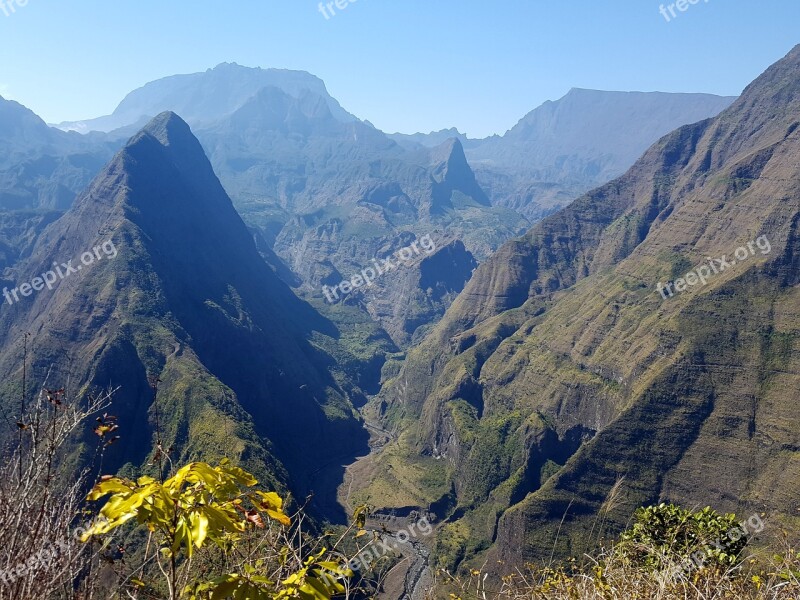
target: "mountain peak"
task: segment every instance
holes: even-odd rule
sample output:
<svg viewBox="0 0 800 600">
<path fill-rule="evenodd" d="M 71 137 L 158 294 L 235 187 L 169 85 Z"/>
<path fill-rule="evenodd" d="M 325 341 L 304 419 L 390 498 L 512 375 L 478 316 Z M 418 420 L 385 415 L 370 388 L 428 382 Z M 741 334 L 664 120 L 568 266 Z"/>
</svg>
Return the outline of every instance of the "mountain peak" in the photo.
<svg viewBox="0 0 800 600">
<path fill-rule="evenodd" d="M 446 165 L 448 169 L 465 166 L 469 168 L 461 141 L 455 137 L 451 137 L 431 150 L 431 163 L 434 165 Z"/>
<path fill-rule="evenodd" d="M 162 152 L 181 172 L 193 174 L 193 187 L 210 187 L 214 189 L 221 188 L 203 148 L 186 122 L 174 112 L 164 111 L 154 118 L 137 134 L 130 140 L 123 151 L 141 160 L 149 161 Z"/>
<path fill-rule="evenodd" d="M 216 71 L 228 69 L 245 68 L 249 67 L 244 67 L 235 62 L 222 62 L 212 68 L 208 69 L 208 71 Z M 260 67 L 255 67 L 256 70 L 260 70 Z"/>
<path fill-rule="evenodd" d="M 151 135 L 165 146 L 169 146 L 176 140 L 184 140 L 190 137 L 194 137 L 188 124 L 176 114 L 171 111 L 164 111 L 152 119 L 141 131 L 141 133 Z"/>
<path fill-rule="evenodd" d="M 157 115 L 119 151 L 70 209 L 38 237 L 29 255 L 19 266 L 14 280 L 27 281 L 53 264 L 94 248 L 93 266 L 49 289 L 0 313 L 0 341 L 3 349 L 11 347 L 21 331 L 33 331 L 40 354 L 30 354 L 30 372 L 60 372 L 60 356 L 79 356 L 68 367 L 86 389 L 113 379 L 120 389 L 114 400 L 122 421 L 131 425 L 109 456 L 112 471 L 127 462 L 138 464 L 148 460 L 145 440 L 152 439 L 148 410 L 147 377 L 150 372 L 164 380 L 162 397 L 174 399 L 176 423 L 192 413 L 226 438 L 236 438 L 237 425 L 226 432 L 220 424 L 236 418 L 258 430 L 258 436 L 219 446 L 221 455 L 241 450 L 266 467 L 265 475 L 283 477 L 285 469 L 302 477 L 307 463 L 314 470 L 327 453 L 361 452 L 366 440 L 345 397 L 327 367 L 334 359 L 323 357 L 306 341 L 316 334 L 335 335 L 333 327 L 289 289 L 267 265 L 185 120 L 168 110 Z M 174 445 L 192 456 L 194 418 L 175 426 Z M 310 423 L 314 424 L 322 455 L 296 451 Z M 19 361 L 0 351 L 0 371 L 5 382 Z M 209 438 L 202 433 L 203 452 L 209 448 Z M 99 255 L 110 245 L 115 254 Z"/>
<path fill-rule="evenodd" d="M 440 186 L 440 190 L 436 195 L 440 201 L 443 196 L 448 199 L 453 191 L 457 190 L 471 197 L 481 204 L 489 205 L 488 199 L 476 180 L 474 173 L 467 160 L 462 143 L 458 138 L 450 138 L 430 151 L 430 163 L 432 167 L 432 176 L 436 184 Z"/>
<path fill-rule="evenodd" d="M 65 122 L 58 125 L 60 129 L 84 131 L 108 131 L 137 124 L 165 110 L 179 113 L 186 121 L 194 126 L 218 120 L 235 112 L 262 88 L 269 86 L 277 87 L 290 96 L 298 98 L 307 90 L 322 96 L 337 120 L 348 123 L 356 120 L 354 116 L 346 112 L 328 92 L 322 80 L 306 72 L 281 69 L 266 69 L 242 66 L 235 63 L 221 63 L 215 67 L 199 73 L 175 75 L 150 82 L 128 94 L 110 115 L 78 122 Z"/>
<path fill-rule="evenodd" d="M 4 147 L 11 147 L 10 140 L 14 139 L 28 147 L 44 145 L 52 141 L 53 134 L 45 122 L 29 109 L 16 101 L 0 97 L 0 137 L 4 138 Z M 6 148 L 1 148 L 0 155 L 7 151 Z"/>
<path fill-rule="evenodd" d="M 792 99 L 796 98 L 800 89 L 798 82 L 798 73 L 800 73 L 800 44 L 792 49 L 786 56 L 771 66 L 761 75 L 745 88 L 739 101 L 746 103 L 753 101 L 755 96 L 763 96 L 765 101 L 774 101 L 778 94 L 790 94 Z M 779 104 L 785 105 L 788 97 L 783 97 Z"/>
</svg>

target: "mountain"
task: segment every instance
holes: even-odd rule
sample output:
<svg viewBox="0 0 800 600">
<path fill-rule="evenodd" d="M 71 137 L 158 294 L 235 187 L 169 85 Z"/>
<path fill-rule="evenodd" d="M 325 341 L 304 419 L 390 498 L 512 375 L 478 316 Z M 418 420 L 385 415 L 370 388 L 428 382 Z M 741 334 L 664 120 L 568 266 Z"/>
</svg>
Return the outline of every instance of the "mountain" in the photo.
<svg viewBox="0 0 800 600">
<path fill-rule="evenodd" d="M 150 117 L 164 110 L 176 110 L 194 127 L 216 171 L 242 217 L 293 272 L 282 278 L 310 300 L 321 299 L 321 288 L 337 277 L 361 270 L 381 253 L 398 252 L 410 235 L 419 238 L 435 231 L 448 231 L 447 240 L 461 239 L 474 260 L 483 261 L 503 243 L 584 191 L 628 167 L 658 134 L 715 111 L 728 100 L 705 95 L 584 93 L 573 91 L 566 98 L 533 111 L 505 136 L 473 141 L 454 129 L 416 136 L 387 135 L 347 113 L 327 92 L 322 81 L 304 72 L 243 67 L 224 63 L 203 73 L 170 77 L 150 83 L 126 96 L 112 115 L 77 124 L 60 124 L 65 129 L 114 131 L 105 137 L 107 143 L 135 133 Z M 402 348 L 433 324 L 416 319 L 424 315 L 438 319 L 465 282 L 434 300 L 423 290 L 406 288 L 411 278 L 391 279 L 396 288 L 386 291 L 391 298 L 416 298 L 422 303 L 409 308 L 410 321 L 397 322 L 395 311 L 372 301 L 370 313 Z M 606 118 L 620 134 L 604 147 L 606 132 L 595 123 Z M 588 148 L 577 133 L 583 128 L 592 131 L 592 143 Z M 600 162 L 605 167 L 594 173 L 585 163 Z M 406 331 L 409 324 L 417 322 L 419 331 Z"/>
<path fill-rule="evenodd" d="M 421 133 L 409 134 L 396 133 L 392 134 L 387 134 L 389 138 L 409 148 L 414 148 L 420 145 L 431 148 L 442 144 L 451 139 L 458 139 L 464 146 L 476 140 L 470 140 L 466 135 L 459 132 L 457 128 L 451 128 L 425 134 Z"/>
<path fill-rule="evenodd" d="M 11 154 L 15 152 L 24 153 L 45 147 L 53 143 L 55 135 L 43 121 L 31 111 L 15 101 L 0 97 L 0 135 L 8 145 L 0 146 L 0 155 L 4 159 L 8 159 Z"/>
<path fill-rule="evenodd" d="M 535 110 L 505 136 L 471 141 L 454 129 L 423 136 L 388 136 L 344 111 L 315 76 L 296 71 L 252 69 L 224 63 L 203 73 L 170 77 L 150 83 L 126 96 L 113 115 L 79 124 L 61 124 L 66 129 L 115 131 L 89 136 L 116 148 L 122 135 L 131 135 L 153 115 L 163 110 L 177 110 L 194 127 L 216 171 L 241 215 L 292 272 L 282 276 L 309 300 L 321 299 L 321 286 L 362 269 L 381 254 L 397 252 L 412 235 L 418 238 L 436 231 L 448 231 L 442 245 L 459 238 L 475 260 L 483 261 L 502 244 L 593 185 L 607 181 L 614 169 L 629 165 L 661 132 L 710 112 L 726 100 L 711 96 L 667 94 L 622 94 L 572 91 L 566 98 Z M 396 321 L 398 315 L 381 302 L 372 302 L 369 314 L 391 333 L 394 343 L 404 347 L 434 323 L 419 320 L 424 314 L 436 320 L 466 281 L 433 299 L 425 290 L 407 288 L 412 278 L 391 279 L 394 289 L 383 290 L 392 298 L 416 298 L 421 302 L 408 309 L 409 320 Z M 607 132 L 595 124 L 605 118 L 622 134 L 610 138 L 608 156 L 602 154 Z M 608 168 L 588 175 L 585 162 L 599 160 Z M 578 133 L 582 128 L 592 131 L 592 145 L 586 147 Z M 14 242 L 10 254 L 22 255 L 26 251 Z M 419 323 L 418 331 L 406 330 L 411 323 Z M 459 273 L 469 273 L 468 258 Z M 58 207 L 68 207 L 69 193 Z"/>
<path fill-rule="evenodd" d="M 404 346 L 416 335 L 406 327 L 416 322 L 414 329 L 428 325 L 420 317 L 438 318 L 471 274 L 471 261 L 484 259 L 503 242 L 527 229 L 528 222 L 511 210 L 493 207 L 477 182 L 458 140 L 449 140 L 435 148 L 406 149 L 366 123 L 355 121 L 345 123 L 335 119 L 323 97 L 306 91 L 297 99 L 274 87 L 264 88 L 231 116 L 197 133 L 224 185 L 246 222 L 256 228 L 301 281 L 298 291 L 310 298 L 323 299 L 322 285 L 331 286 L 430 234 L 438 249 L 459 238 L 471 256 L 459 261 L 460 284 L 453 288 L 452 274 L 442 272 L 443 281 L 431 285 L 443 285 L 449 293 L 428 295 L 427 290 L 407 288 L 412 280 L 420 282 L 420 274 L 409 278 L 391 275 L 379 284 L 390 298 L 416 298 L 421 304 L 407 307 L 412 319 L 399 323 L 397 315 L 382 302 L 371 302 L 370 314 L 390 332 L 395 343 Z"/>
<path fill-rule="evenodd" d="M 448 520 L 437 536 L 436 555 L 449 569 L 462 562 L 503 572 L 529 560 L 582 555 L 604 537 L 622 530 L 636 507 L 666 500 L 741 514 L 765 513 L 777 532 L 784 528 L 796 539 L 796 483 L 800 470 L 800 415 L 793 401 L 800 384 L 800 68 L 800 45 L 748 87 L 737 101 L 715 118 L 679 128 L 656 142 L 625 175 L 588 193 L 506 245 L 480 266 L 434 330 L 414 349 L 372 407 L 400 441 L 371 458 L 370 471 L 382 475 L 352 493 L 385 508 L 429 507 Z"/>
<path fill-rule="evenodd" d="M 481 186 L 489 195 L 493 204 L 513 209 L 534 222 L 569 204 L 575 197 L 624 173 L 658 139 L 678 127 L 716 116 L 736 99 L 708 94 L 604 91 L 573 88 L 559 100 L 546 102 L 526 115 L 508 132 L 483 139 L 471 139 L 454 128 L 426 134 L 393 134 L 389 137 L 408 148 L 437 146 L 449 138 L 459 139 Z"/>
<path fill-rule="evenodd" d="M 20 104 L 0 97 L 0 272 L 10 268 L 29 253 L 41 231 L 60 216 L 114 153 L 117 144 L 97 137 L 63 132 L 49 127 L 31 111 Z M 10 283 L 5 273 L 0 278 L 2 285 Z"/>
<path fill-rule="evenodd" d="M 322 299 L 321 286 L 336 272 L 360 271 L 381 253 L 399 251 L 410 235 L 419 237 L 446 228 L 451 232 L 445 243 L 462 233 L 475 256 L 486 257 L 505 240 L 524 231 L 529 223 L 511 210 L 492 208 L 470 169 L 460 145 L 445 141 L 438 149 L 405 149 L 368 124 L 344 114 L 318 79 L 297 73 L 222 65 L 206 73 L 154 82 L 130 94 L 117 112 L 122 122 L 147 120 L 140 114 L 158 110 L 160 106 L 181 106 L 199 121 L 199 136 L 236 207 L 262 243 L 259 250 L 273 253 L 267 260 L 284 280 L 313 298 Z M 38 232 L 62 213 L 123 142 L 123 136 L 136 134 L 138 126 L 129 124 L 108 134 L 95 132 L 84 136 L 51 128 L 28 110 L 18 105 L 19 115 L 0 114 L 0 136 L 14 152 L 8 160 L 10 174 L 6 181 L 6 208 L 12 208 L 11 200 L 24 193 L 29 211 L 22 216 L 0 211 L 0 266 L 9 268 L 28 251 Z M 464 259 L 460 286 L 453 289 L 450 274 L 445 275 L 447 293 L 427 295 L 427 290 L 406 288 L 411 279 L 384 282 L 396 286 L 390 297 L 410 295 L 422 303 L 410 309 L 410 320 L 388 325 L 398 336 L 396 342 L 406 344 L 416 333 L 405 331 L 409 322 L 425 328 L 422 315 L 438 318 L 469 277 L 471 257 Z M 349 226 L 343 239 L 329 237 L 325 230 L 346 221 Z M 51 171 L 42 177 L 40 168 L 27 167 L 25 161 L 48 164 Z M 42 189 L 59 192 L 57 200 L 45 197 Z M 68 168 L 73 162 L 83 167 L 78 174 Z M 382 309 L 371 314 L 395 319 Z M 279 264 L 283 259 L 295 272 Z"/>
<path fill-rule="evenodd" d="M 431 237 L 430 244 L 394 273 L 390 277 L 376 277 L 369 286 L 356 288 L 341 301 L 347 304 L 360 307 L 376 321 L 400 347 L 407 348 L 417 343 L 432 324 L 438 322 L 445 310 L 469 280 L 478 263 L 460 239 L 436 245 Z M 327 281 L 332 285 L 342 280 L 340 273 L 338 278 L 331 278 Z"/>
<path fill-rule="evenodd" d="M 110 132 L 115 129 L 138 124 L 164 111 L 172 111 L 180 114 L 193 126 L 206 122 L 216 121 L 234 112 L 261 89 L 270 86 L 276 87 L 294 97 L 298 97 L 304 92 L 311 92 L 323 98 L 336 119 L 346 122 L 358 120 L 343 109 L 328 93 L 322 80 L 306 72 L 278 69 L 247 68 L 233 63 L 223 63 L 214 68 L 201 73 L 169 76 L 149 83 L 127 95 L 111 115 L 77 122 L 63 122 L 57 125 L 60 129 L 83 132 L 94 131 Z"/>
<path fill-rule="evenodd" d="M 0 210 L 15 210 L 48 209 L 63 210 L 70 206 L 75 197 L 87 184 L 114 152 L 115 146 L 96 136 L 82 136 L 75 133 L 66 133 L 49 127 L 34 113 L 18 103 L 0 97 L 0 185 Z"/>
<path fill-rule="evenodd" d="M 702 94 L 621 92 L 578 89 L 574 88 L 559 100 L 546 102 L 525 116 L 502 137 L 495 136 L 471 148 L 468 157 L 477 164 L 492 166 L 501 170 L 520 169 L 536 176 L 538 180 L 569 181 L 575 177 L 581 182 L 589 178 L 605 182 L 625 172 L 653 142 L 676 128 L 714 116 L 729 106 L 736 98 Z"/>
<path fill-rule="evenodd" d="M 366 448 L 366 434 L 352 405 L 365 399 L 356 382 L 361 362 L 340 345 L 341 334 L 333 324 L 296 296 L 264 259 L 217 178 L 201 146 L 185 122 L 171 112 L 157 116 L 119 151 L 68 211 L 40 234 L 29 255 L 15 267 L 0 317 L 0 371 L 7 398 L 18 398 L 23 362 L 19 340 L 28 331 L 27 380 L 69 386 L 81 394 L 98 387 L 116 387 L 113 410 L 119 417 L 121 441 L 107 451 L 104 468 L 112 470 L 146 464 L 159 434 L 164 448 L 175 447 L 171 458 L 180 462 L 199 456 L 214 460 L 224 455 L 248 465 L 274 485 L 288 487 L 301 497 L 314 489 L 314 473 L 324 466 L 335 472 L 335 460 L 346 460 Z M 157 405 L 147 381 L 159 378 Z M 324 490 L 318 490 L 318 502 L 324 502 Z M 43 289 L 42 278 L 55 282 Z M 16 406 L 4 407 L 15 415 Z"/>
<path fill-rule="evenodd" d="M 716 115 L 731 104 L 736 98 L 702 94 L 625 92 L 573 89 L 561 99 L 547 102 L 529 113 L 504 135 L 469 143 L 467 154 L 481 184 L 496 204 L 515 209 L 533 221 L 537 221 L 567 204 L 577 196 L 622 174 L 659 138 L 678 127 L 697 122 Z"/>
</svg>

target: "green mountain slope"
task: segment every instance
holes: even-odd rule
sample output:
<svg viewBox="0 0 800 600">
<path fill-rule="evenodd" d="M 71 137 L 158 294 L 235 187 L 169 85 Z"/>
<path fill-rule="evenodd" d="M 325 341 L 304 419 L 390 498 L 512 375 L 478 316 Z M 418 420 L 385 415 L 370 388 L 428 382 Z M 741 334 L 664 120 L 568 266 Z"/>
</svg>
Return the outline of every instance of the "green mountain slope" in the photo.
<svg viewBox="0 0 800 600">
<path fill-rule="evenodd" d="M 428 459 L 429 468 L 408 477 L 418 482 L 438 476 L 441 485 L 427 488 L 413 501 L 452 515 L 439 536 L 439 556 L 446 565 L 488 553 L 489 564 L 517 564 L 528 559 L 582 553 L 603 533 L 623 526 L 636 506 L 662 499 L 738 512 L 766 510 L 775 524 L 796 525 L 800 414 L 794 401 L 799 389 L 800 216 L 800 50 L 799 46 L 747 88 L 741 98 L 717 118 L 684 127 L 661 139 L 622 177 L 586 195 L 504 247 L 479 268 L 433 332 L 411 353 L 397 379 L 382 392 L 382 419 L 400 432 L 401 446 L 373 459 L 390 463 L 399 453 Z M 656 285 L 675 281 L 702 264 L 710 270 L 705 284 L 679 285 L 686 290 L 663 299 Z M 360 492 L 379 504 L 392 505 L 377 481 Z M 620 480 L 616 501 L 609 507 L 605 499 Z"/>
</svg>

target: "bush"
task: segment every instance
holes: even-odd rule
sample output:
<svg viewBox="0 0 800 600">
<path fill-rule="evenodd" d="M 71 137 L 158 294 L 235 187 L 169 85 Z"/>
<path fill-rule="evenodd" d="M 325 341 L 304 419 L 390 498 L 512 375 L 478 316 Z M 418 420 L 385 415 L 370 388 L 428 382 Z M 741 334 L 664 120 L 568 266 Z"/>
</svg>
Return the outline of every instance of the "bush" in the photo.
<svg viewBox="0 0 800 600">
<path fill-rule="evenodd" d="M 743 560 L 742 553 L 748 543 L 748 534 L 761 531 L 765 525 L 757 515 L 738 524 L 735 515 L 717 513 L 708 507 L 695 512 L 668 504 L 637 509 L 632 527 L 623 533 L 618 543 L 610 548 L 602 548 L 580 559 L 572 558 L 562 565 L 546 565 L 528 564 L 499 579 L 479 569 L 455 576 L 442 569 L 437 573 L 437 584 L 449 591 L 451 600 L 476 598 L 504 600 L 726 600 L 797 600 L 800 596 L 800 556 L 789 540 L 789 534 L 784 531 L 780 554 L 768 552 Z"/>
<path fill-rule="evenodd" d="M 671 504 L 662 503 L 658 505 L 638 509 L 635 514 L 633 527 L 622 534 L 620 547 L 636 564 L 649 569 L 663 569 L 666 564 L 684 564 L 684 570 L 690 570 L 693 563 L 696 567 L 718 567 L 725 569 L 738 563 L 742 552 L 748 543 L 748 532 L 740 529 L 736 516 L 732 514 L 720 514 L 708 507 L 696 512 Z"/>
<path fill-rule="evenodd" d="M 274 598 L 324 600 L 345 592 L 345 584 L 352 573 L 325 548 L 304 551 L 291 542 L 283 530 L 291 525 L 291 518 L 284 512 L 282 499 L 275 493 L 250 489 L 258 483 L 253 475 L 223 460 L 216 466 L 201 462 L 193 462 L 177 470 L 173 476 L 162 482 L 147 476 L 134 481 L 119 477 L 104 476 L 87 497 L 91 502 L 109 496 L 98 517 L 82 537 L 83 541 L 105 535 L 130 522 L 146 529 L 149 535 L 142 568 L 124 578 L 131 583 L 127 595 L 135 599 L 140 591 L 150 598 L 158 588 L 157 582 L 149 582 L 144 566 L 151 562 L 155 563 L 166 584 L 168 599 L 217 600 L 228 598 L 252 600 L 270 600 Z M 198 569 L 195 553 L 207 551 L 200 561 L 210 565 L 216 562 L 216 569 Z M 261 529 L 266 534 L 257 539 L 248 534 Z"/>
</svg>

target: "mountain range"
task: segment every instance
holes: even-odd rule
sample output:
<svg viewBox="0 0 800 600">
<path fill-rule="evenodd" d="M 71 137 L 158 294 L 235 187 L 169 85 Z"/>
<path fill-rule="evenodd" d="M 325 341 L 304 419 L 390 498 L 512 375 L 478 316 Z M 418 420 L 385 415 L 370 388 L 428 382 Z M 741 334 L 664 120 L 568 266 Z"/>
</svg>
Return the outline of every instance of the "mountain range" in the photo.
<svg viewBox="0 0 800 600">
<path fill-rule="evenodd" d="M 345 111 L 317 77 L 302 72 L 254 69 L 226 63 L 204 73 L 164 78 L 129 94 L 111 115 L 52 128 L 18 103 L 0 99 L 0 255 L 5 303 L 0 311 L 0 363 L 6 411 L 15 414 L 22 378 L 68 385 L 79 393 L 112 386 L 123 438 L 107 451 L 106 468 L 126 472 L 152 467 L 155 444 L 177 461 L 230 456 L 279 490 L 314 498 L 311 511 L 336 523 L 345 520 L 343 504 L 362 500 L 402 514 L 425 508 L 440 519 L 433 553 L 440 565 L 518 564 L 554 550 L 560 557 L 581 552 L 606 531 L 621 529 L 635 507 L 662 499 L 769 510 L 780 523 L 792 526 L 791 475 L 797 470 L 797 415 L 788 399 L 797 387 L 798 162 L 800 46 L 748 87 L 739 99 L 696 94 L 623 93 L 576 90 L 531 112 L 505 135 L 474 141 L 454 130 L 407 136 L 386 134 Z M 428 238 L 434 247 L 333 303 L 322 292 Z M 680 292 L 677 280 L 745 247 L 749 257 Z M 372 477 L 348 480 L 347 499 L 337 505 L 335 489 L 357 457 Z M 75 465 L 89 462 L 90 435 L 75 443 Z M 389 443 L 369 454 L 369 431 L 391 432 Z M 725 474 L 703 478 L 704 467 Z M 56 286 L 43 285 L 55 268 Z M 678 292 L 663 297 L 663 282 Z"/>
<path fill-rule="evenodd" d="M 234 63 L 223 63 L 205 72 L 166 77 L 149 83 L 127 95 L 110 115 L 74 122 L 63 122 L 57 125 L 59 129 L 77 131 L 83 133 L 91 131 L 110 132 L 117 129 L 141 125 L 163 111 L 174 111 L 183 115 L 187 122 L 195 126 L 201 123 L 216 121 L 235 112 L 251 97 L 265 87 L 275 87 L 296 98 L 304 92 L 311 92 L 323 98 L 336 118 L 345 122 L 357 119 L 345 111 L 328 93 L 323 81 L 307 72 L 281 69 L 244 68 Z"/>
<path fill-rule="evenodd" d="M 733 102 L 735 98 L 701 94 L 683 94 L 601 91 L 572 88 L 562 99 L 546 102 L 526 115 L 512 128 L 502 136 L 495 135 L 485 139 L 469 139 L 455 129 L 408 136 L 394 134 L 392 138 L 407 144 L 438 145 L 446 135 L 460 139 L 479 182 L 489 195 L 493 204 L 511 208 L 535 222 L 571 202 L 575 197 L 624 173 L 654 141 L 680 126 L 715 116 Z"/>
<path fill-rule="evenodd" d="M 60 187 L 59 199 L 28 199 L 30 208 L 42 209 L 53 205 L 62 210 L 118 148 L 147 121 L 166 109 L 181 115 L 194 128 L 224 186 L 248 226 L 294 272 L 284 279 L 309 301 L 321 300 L 321 287 L 338 283 L 351 272 L 358 272 L 372 260 L 395 252 L 414 236 L 434 235 L 440 248 L 460 239 L 467 252 L 455 266 L 459 282 L 448 273 L 445 293 L 415 287 L 420 276 L 382 281 L 384 304 L 354 293 L 347 301 L 386 330 L 398 348 L 404 349 L 421 337 L 441 315 L 469 277 L 473 263 L 483 261 L 505 241 L 520 234 L 541 217 L 568 203 L 576 194 L 610 178 L 630 164 L 658 136 L 676 126 L 718 113 L 731 99 L 695 94 L 620 94 L 605 92 L 575 91 L 532 112 L 504 136 L 478 141 L 444 132 L 420 145 L 388 136 L 343 110 L 318 78 L 302 71 L 251 69 L 227 62 L 203 73 L 166 77 L 130 93 L 111 115 L 76 123 L 61 123 L 61 129 L 93 132 L 85 136 L 67 135 L 36 122 L 36 135 L 59 140 L 47 147 L 40 145 L 29 160 L 70 165 L 56 169 L 44 183 L 38 174 L 11 177 L 0 189 L 10 196 L 32 187 Z M 35 237 L 37 229 L 19 231 L 30 223 L 30 216 L 25 216 L 7 243 L 9 260 L 26 252 L 25 240 Z M 620 134 L 607 141 L 603 156 L 599 147 L 605 134 L 600 123 Z M 412 305 L 400 313 L 391 307 L 410 301 Z M 48 224 L 56 215 L 52 213 L 35 216 Z M 575 132 L 592 132 L 590 145 Z M 65 140 L 81 141 L 87 148 L 76 149 Z M 328 316 L 336 320 L 339 310 L 335 308 Z M 73 174 L 75 163 L 83 169 Z"/>
</svg>

